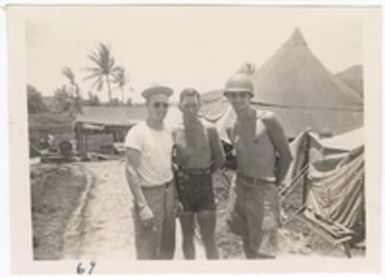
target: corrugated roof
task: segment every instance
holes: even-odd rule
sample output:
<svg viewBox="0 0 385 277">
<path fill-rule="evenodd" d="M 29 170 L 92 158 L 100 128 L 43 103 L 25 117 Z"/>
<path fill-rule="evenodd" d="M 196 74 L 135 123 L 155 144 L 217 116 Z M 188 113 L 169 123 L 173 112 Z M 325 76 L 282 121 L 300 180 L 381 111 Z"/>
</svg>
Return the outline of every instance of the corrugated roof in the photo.
<svg viewBox="0 0 385 277">
<path fill-rule="evenodd" d="M 82 114 L 77 115 L 76 119 L 76 123 L 88 123 L 106 125 L 124 126 L 128 126 L 136 123 L 145 119 L 147 114 L 146 106 L 129 106 L 121 107 L 93 106 L 86 106 L 82 108 Z"/>
</svg>

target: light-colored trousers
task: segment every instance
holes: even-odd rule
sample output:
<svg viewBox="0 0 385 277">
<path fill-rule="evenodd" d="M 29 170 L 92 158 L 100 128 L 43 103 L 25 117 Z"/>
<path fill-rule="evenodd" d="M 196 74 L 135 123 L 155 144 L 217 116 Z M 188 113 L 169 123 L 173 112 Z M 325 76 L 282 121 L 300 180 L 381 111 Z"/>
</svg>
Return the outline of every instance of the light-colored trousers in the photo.
<svg viewBox="0 0 385 277">
<path fill-rule="evenodd" d="M 275 256 L 277 249 L 277 238 L 279 222 L 279 207 L 277 189 L 275 183 L 262 181 L 260 184 L 249 184 L 241 179 L 237 179 L 235 189 L 234 187 L 235 198 L 230 205 L 230 215 L 229 222 L 231 231 L 236 234 L 242 237 L 245 254 L 247 258 L 257 258 L 259 254 L 262 254 Z"/>
<path fill-rule="evenodd" d="M 135 233 L 135 243 L 137 259 L 151 260 L 156 259 L 173 259 L 175 250 L 175 217 L 174 208 L 175 202 L 174 197 L 175 191 L 174 182 L 172 181 L 168 183 L 169 184 L 148 188 L 141 188 L 148 204 L 154 215 L 154 223 L 152 228 L 142 226 L 139 218 L 138 209 L 134 204 L 133 210 L 133 214 Z"/>
</svg>

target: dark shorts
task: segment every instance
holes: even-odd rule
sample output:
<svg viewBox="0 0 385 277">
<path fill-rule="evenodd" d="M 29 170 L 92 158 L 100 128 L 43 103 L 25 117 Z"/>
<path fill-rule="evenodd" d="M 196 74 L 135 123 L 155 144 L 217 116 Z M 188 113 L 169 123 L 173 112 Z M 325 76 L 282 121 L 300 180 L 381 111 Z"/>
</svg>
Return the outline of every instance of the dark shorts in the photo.
<svg viewBox="0 0 385 277">
<path fill-rule="evenodd" d="M 178 191 L 179 199 L 182 204 L 185 211 L 198 212 L 210 210 L 214 211 L 216 210 L 215 199 L 213 189 L 213 184 L 212 177 L 210 173 L 188 172 L 189 173 L 183 172 L 178 179 Z"/>
</svg>

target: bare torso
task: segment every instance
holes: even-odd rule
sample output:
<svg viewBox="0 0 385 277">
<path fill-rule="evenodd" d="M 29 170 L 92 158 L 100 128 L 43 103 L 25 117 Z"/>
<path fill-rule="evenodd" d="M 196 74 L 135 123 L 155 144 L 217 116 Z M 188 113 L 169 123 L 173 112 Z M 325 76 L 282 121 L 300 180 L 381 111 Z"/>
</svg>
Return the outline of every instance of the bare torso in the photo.
<svg viewBox="0 0 385 277">
<path fill-rule="evenodd" d="M 246 120 L 238 120 L 234 128 L 234 144 L 236 151 L 238 168 L 237 170 L 242 173 L 255 178 L 271 179 L 275 177 L 275 163 L 276 159 L 275 154 L 275 150 L 263 120 L 264 113 L 258 111 L 258 114 Z"/>
<path fill-rule="evenodd" d="M 185 124 L 177 129 L 174 134 L 175 138 L 176 152 L 176 161 L 178 165 L 184 168 L 195 169 L 205 169 L 210 168 L 212 160 L 210 143 L 207 128 L 201 120 L 196 121 Z"/>
</svg>

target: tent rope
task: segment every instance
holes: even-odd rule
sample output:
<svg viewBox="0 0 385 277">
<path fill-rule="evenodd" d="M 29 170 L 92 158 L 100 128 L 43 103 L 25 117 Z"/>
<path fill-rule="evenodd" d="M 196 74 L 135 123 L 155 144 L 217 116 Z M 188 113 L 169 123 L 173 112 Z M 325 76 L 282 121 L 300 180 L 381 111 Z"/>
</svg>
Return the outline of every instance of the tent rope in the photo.
<svg viewBox="0 0 385 277">
<path fill-rule="evenodd" d="M 280 200 L 282 202 L 286 199 L 297 186 L 300 182 L 300 181 L 304 176 L 305 172 L 308 170 L 309 166 L 310 165 L 305 165 L 300 171 L 293 179 L 291 183 L 291 184 L 288 185 L 286 190 L 281 191 L 280 193 L 282 196 Z"/>
</svg>

